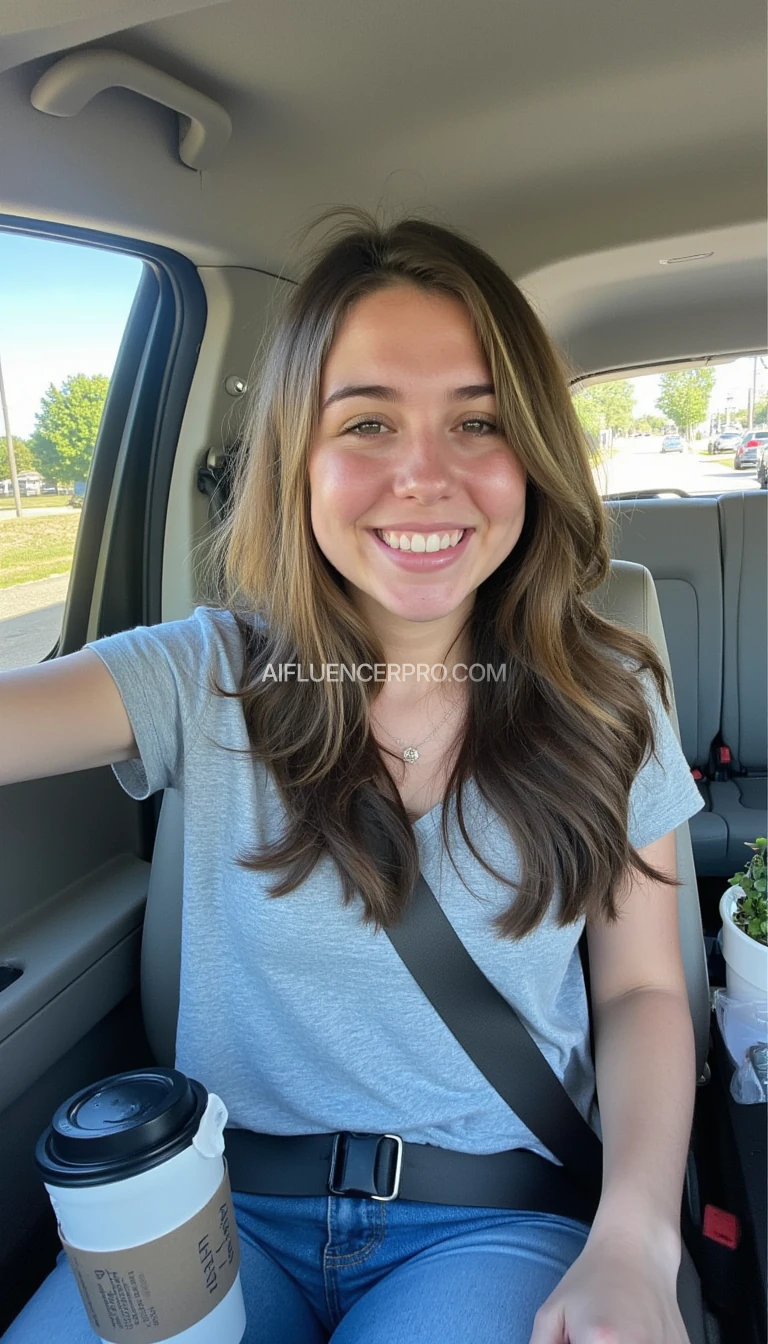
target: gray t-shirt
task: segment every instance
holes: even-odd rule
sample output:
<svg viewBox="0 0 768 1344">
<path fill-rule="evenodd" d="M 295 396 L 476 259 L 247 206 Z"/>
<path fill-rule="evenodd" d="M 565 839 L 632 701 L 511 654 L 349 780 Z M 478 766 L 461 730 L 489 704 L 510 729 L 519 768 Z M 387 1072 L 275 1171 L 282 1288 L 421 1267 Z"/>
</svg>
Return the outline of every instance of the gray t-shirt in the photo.
<svg viewBox="0 0 768 1344">
<path fill-rule="evenodd" d="M 199 606 L 188 619 L 125 631 L 90 644 L 114 677 L 132 724 L 141 757 L 112 767 L 121 785 L 136 800 L 168 787 L 180 791 L 184 812 L 184 877 L 180 993 L 175 1065 L 224 1099 L 232 1125 L 273 1134 L 349 1131 L 399 1133 L 405 1140 L 479 1154 L 524 1146 L 551 1158 L 470 1061 L 406 970 L 385 934 L 362 925 L 359 905 L 342 906 L 340 880 L 327 854 L 306 882 L 289 896 L 270 900 L 264 893 L 276 875 L 247 872 L 234 863 L 235 855 L 274 839 L 283 829 L 285 814 L 268 769 L 252 760 L 240 701 L 213 696 L 207 688 L 211 669 L 222 687 L 236 689 L 242 658 L 239 633 L 230 612 Z M 551 912 L 533 933 L 516 943 L 496 937 L 490 921 L 513 895 L 478 864 L 462 840 L 453 806 L 449 814 L 452 854 L 473 895 L 463 886 L 442 846 L 439 805 L 415 823 L 423 874 L 474 960 L 516 1011 L 584 1116 L 597 1127 L 586 996 L 577 945 L 584 921 L 558 929 Z M 658 754 L 639 771 L 631 793 L 628 823 L 631 843 L 640 848 L 684 822 L 704 805 L 650 677 L 641 678 L 656 715 Z M 471 782 L 466 793 L 467 823 L 475 843 L 493 866 L 515 878 L 519 866 L 511 836 Z"/>
</svg>

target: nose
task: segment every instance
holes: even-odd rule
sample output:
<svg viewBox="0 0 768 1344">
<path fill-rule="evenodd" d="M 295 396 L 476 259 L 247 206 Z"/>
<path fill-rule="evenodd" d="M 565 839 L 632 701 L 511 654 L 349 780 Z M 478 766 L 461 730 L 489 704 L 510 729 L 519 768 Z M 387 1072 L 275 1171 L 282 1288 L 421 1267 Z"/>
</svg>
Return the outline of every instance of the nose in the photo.
<svg viewBox="0 0 768 1344">
<path fill-rule="evenodd" d="M 444 443 L 438 432 L 425 428 L 420 430 L 414 430 L 403 444 L 396 461 L 393 485 L 393 492 L 397 498 L 415 498 L 425 503 L 433 502 L 452 493 L 450 458 L 450 446 Z"/>
</svg>

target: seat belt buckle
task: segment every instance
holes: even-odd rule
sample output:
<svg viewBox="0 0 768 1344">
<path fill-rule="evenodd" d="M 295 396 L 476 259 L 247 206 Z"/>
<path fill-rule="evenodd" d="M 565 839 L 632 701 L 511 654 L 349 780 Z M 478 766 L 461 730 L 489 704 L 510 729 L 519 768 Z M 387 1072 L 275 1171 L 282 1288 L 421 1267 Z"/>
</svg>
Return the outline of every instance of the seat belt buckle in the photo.
<svg viewBox="0 0 768 1344">
<path fill-rule="evenodd" d="M 391 1202 L 399 1197 L 403 1152 L 403 1139 L 393 1134 L 374 1135 L 340 1131 L 334 1136 L 327 1189 L 332 1195 L 364 1197 L 380 1202 Z"/>
<path fill-rule="evenodd" d="M 717 746 L 715 753 L 716 766 L 715 773 L 715 779 L 721 782 L 726 781 L 732 776 L 732 757 L 730 747 L 726 744 L 722 744 Z"/>
<path fill-rule="evenodd" d="M 735 1215 L 716 1206 L 707 1203 L 704 1210 L 703 1225 L 703 1236 L 730 1250 L 736 1250 L 741 1240 L 741 1229 L 739 1220 Z"/>
</svg>

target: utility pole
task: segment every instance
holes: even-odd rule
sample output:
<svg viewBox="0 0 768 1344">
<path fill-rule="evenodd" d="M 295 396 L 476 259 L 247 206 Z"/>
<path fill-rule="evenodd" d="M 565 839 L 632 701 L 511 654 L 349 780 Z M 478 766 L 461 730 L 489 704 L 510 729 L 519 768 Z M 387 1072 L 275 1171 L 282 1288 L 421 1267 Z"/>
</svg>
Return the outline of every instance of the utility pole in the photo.
<svg viewBox="0 0 768 1344">
<path fill-rule="evenodd" d="M 2 409 L 10 471 L 14 494 L 16 513 L 19 518 L 22 514 L 18 481 L 13 443 L 11 432 L 9 415 L 2 372 L 2 366 L 0 362 L 0 405 Z"/>
<path fill-rule="evenodd" d="M 755 400 L 758 356 L 756 354 L 753 359 L 753 374 L 751 394 L 751 399 L 749 409 L 749 423 L 747 429 L 753 430 Z"/>
</svg>

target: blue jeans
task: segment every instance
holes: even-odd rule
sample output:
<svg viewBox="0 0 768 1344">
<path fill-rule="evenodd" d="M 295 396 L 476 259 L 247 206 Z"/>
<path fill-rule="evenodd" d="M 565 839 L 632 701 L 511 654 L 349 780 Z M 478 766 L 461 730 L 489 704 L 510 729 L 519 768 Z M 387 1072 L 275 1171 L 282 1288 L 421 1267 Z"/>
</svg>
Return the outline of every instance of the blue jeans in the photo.
<svg viewBox="0 0 768 1344">
<path fill-rule="evenodd" d="M 239 1194 L 233 1195 L 241 1246 L 241 1275 L 247 1318 L 245 1344 L 368 1344 L 529 1344 L 535 1313 L 582 1250 L 589 1230 L 585 1224 L 550 1215 L 394 1201 L 388 1204 L 347 1197 L 290 1198 Z M 94 1337 L 63 1251 L 55 1268 L 3 1336 L 3 1344 L 92 1344 Z"/>
</svg>

